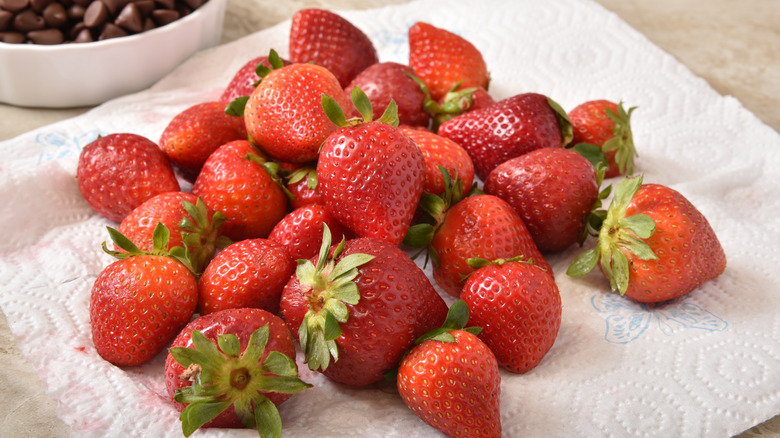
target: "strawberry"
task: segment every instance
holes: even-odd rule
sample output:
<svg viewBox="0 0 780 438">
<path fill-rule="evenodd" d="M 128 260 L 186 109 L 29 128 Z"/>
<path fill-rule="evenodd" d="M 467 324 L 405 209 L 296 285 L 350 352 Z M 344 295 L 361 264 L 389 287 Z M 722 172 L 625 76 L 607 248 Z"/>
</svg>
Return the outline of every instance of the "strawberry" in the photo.
<svg viewBox="0 0 780 438">
<path fill-rule="evenodd" d="M 351 81 L 345 89 L 345 94 L 349 97 L 354 86 L 360 88 L 368 97 L 374 110 L 378 113 L 384 112 L 392 99 L 396 103 L 399 124 L 413 126 L 428 126 L 430 118 L 424 107 L 426 100 L 426 94 L 418 83 L 419 79 L 415 79 L 411 68 L 403 64 L 392 62 L 384 62 L 374 64 L 367 68 Z"/>
<path fill-rule="evenodd" d="M 257 85 L 261 80 L 262 75 L 265 69 L 269 70 L 275 68 L 272 58 L 276 52 L 272 51 L 273 55 L 256 57 L 245 63 L 234 75 L 220 96 L 219 101 L 227 103 L 234 101 L 235 99 L 251 95 Z M 279 58 L 283 65 L 288 65 L 292 63 L 287 60 Z"/>
<path fill-rule="evenodd" d="M 316 163 L 313 165 L 305 165 L 285 174 L 285 180 L 286 187 L 290 194 L 290 206 L 294 209 L 313 204 L 322 204 L 321 197 L 318 188 L 318 180 L 316 170 Z"/>
<path fill-rule="evenodd" d="M 259 238 L 239 241 L 231 244 L 217 254 L 200 277 L 198 283 L 199 291 L 198 310 L 201 315 L 232 308 L 260 308 L 275 314 L 278 313 L 280 297 L 283 289 L 295 271 L 295 260 L 285 246 L 271 240 Z"/>
<path fill-rule="evenodd" d="M 353 88 L 353 99 L 355 106 L 362 114 L 362 119 L 347 119 L 334 100 L 324 100 L 327 113 L 338 126 L 342 126 L 328 137 L 322 147 L 317 165 L 318 187 L 324 204 L 333 217 L 358 236 L 378 238 L 397 246 L 403 240 L 413 217 L 422 192 L 425 175 L 425 162 L 422 154 L 414 142 L 398 128 L 394 105 L 390 105 L 379 120 L 372 121 L 373 114 L 371 106 L 365 94 L 358 88 Z"/>
<path fill-rule="evenodd" d="M 323 227 L 327 226 L 330 230 L 334 240 L 339 241 L 343 238 L 351 235 L 348 230 L 335 220 L 325 207 L 319 204 L 312 204 L 295 209 L 279 221 L 270 234 L 268 238 L 285 246 L 294 260 L 309 259 L 317 255 L 322 243 Z"/>
<path fill-rule="evenodd" d="M 95 212 L 111 221 L 118 223 L 135 208 L 148 199 L 159 193 L 180 191 L 180 186 L 168 158 L 158 145 L 143 136 L 129 133 L 118 133 L 101 137 L 86 145 L 80 153 L 77 168 L 77 180 L 80 193 Z"/>
<path fill-rule="evenodd" d="M 500 411 L 501 377 L 496 357 L 482 340 L 476 336 L 480 329 L 473 327 L 463 328 L 469 319 L 468 306 L 460 299 L 453 304 L 442 328 L 433 331 L 423 336 L 402 360 L 398 368 L 397 385 L 399 394 L 407 406 L 426 423 L 449 436 L 463 438 L 500 437 L 502 432 Z"/>
<path fill-rule="evenodd" d="M 281 437 L 282 423 L 277 407 L 293 395 L 312 386 L 299 379 L 295 361 L 296 353 L 292 336 L 281 318 L 262 309 L 242 308 L 224 310 L 196 318 L 185 327 L 173 342 L 165 362 L 164 374 L 167 394 L 181 412 L 182 432 L 187 437 L 199 428 L 256 428 L 262 437 Z"/>
<path fill-rule="evenodd" d="M 409 65 L 415 73 L 426 85 L 430 93 L 430 97 L 435 101 L 445 96 L 452 88 L 458 84 L 465 88 L 472 87 L 481 87 L 487 90 L 490 79 L 485 61 L 480 51 L 470 42 L 458 35 L 425 22 L 417 22 L 408 29 L 409 49 Z"/>
<path fill-rule="evenodd" d="M 143 252 L 118 231 L 108 227 L 109 233 L 114 243 L 124 251 L 109 251 L 104 243 L 104 251 L 120 259 L 103 268 L 92 286 L 89 306 L 92 341 L 99 355 L 108 362 L 118 366 L 136 366 L 148 362 L 169 344 L 195 313 L 198 291 L 196 278 L 189 268 L 181 247 L 167 251 L 169 230 L 160 224 L 155 228 L 154 247 L 151 252 Z"/>
<path fill-rule="evenodd" d="M 474 166 L 467 152 L 455 142 L 424 129 L 418 129 L 407 126 L 401 126 L 401 130 L 415 142 L 423 154 L 425 163 L 425 179 L 423 192 L 441 195 L 445 192 L 445 183 L 439 166 L 443 166 L 450 174 L 460 179 L 464 187 L 471 187 L 474 180 Z"/>
<path fill-rule="evenodd" d="M 266 238 L 277 222 L 287 213 L 288 202 L 285 193 L 268 170 L 276 168 L 270 163 L 246 140 L 237 140 L 223 145 L 208 158 L 192 188 L 192 193 L 202 198 L 208 207 L 225 215 L 226 219 L 221 228 L 223 234 L 234 240 L 240 240 L 252 238 Z"/>
<path fill-rule="evenodd" d="M 460 84 L 456 84 L 451 90 L 436 102 L 430 101 L 426 101 L 426 110 L 432 118 L 433 122 L 431 127 L 431 131 L 438 132 L 439 125 L 461 114 L 489 106 L 496 102 L 484 87 L 475 87 L 463 88 Z"/>
<path fill-rule="evenodd" d="M 637 107 L 631 107 L 627 112 L 621 103 L 617 104 L 604 99 L 588 101 L 577 106 L 567 114 L 573 126 L 573 137 L 570 144 L 575 147 L 582 143 L 595 145 L 601 148 L 607 160 L 608 168 L 605 177 L 610 178 L 622 175 L 632 175 L 634 171 L 634 159 L 637 155 L 633 140 L 630 119 L 632 113 Z"/>
<path fill-rule="evenodd" d="M 523 220 L 540 251 L 545 252 L 559 252 L 584 239 L 586 226 L 593 207 L 600 198 L 599 189 L 600 180 L 594 167 L 586 158 L 573 150 L 561 148 L 541 148 L 511 159 L 501 164 L 491 171 L 484 185 L 484 192 L 502 198 L 514 208 Z"/>
<path fill-rule="evenodd" d="M 547 147 L 562 147 L 569 143 L 571 136 L 571 128 L 565 113 L 559 105 L 544 95 L 533 93 L 517 94 L 499 101 L 487 107 L 467 112 L 443 123 L 438 129 L 438 134 L 454 141 L 462 146 L 471 156 L 478 177 L 484 181 L 491 170 L 505 161 L 536 149 Z"/>
<path fill-rule="evenodd" d="M 553 346 L 560 328 L 562 307 L 560 293 L 553 277 L 530 261 L 515 258 L 490 261 L 482 259 L 469 259 L 468 264 L 476 269 L 467 279 L 461 294 L 470 311 L 469 324 L 483 328 L 479 335 L 495 355 L 500 366 L 514 373 L 524 373 L 536 367 Z"/>
<path fill-rule="evenodd" d="M 325 226 L 319 255 L 309 260 L 299 262 L 297 273 L 286 286 L 282 294 L 281 313 L 291 331 L 296 333 L 310 369 L 320 371 L 331 380 L 353 386 L 364 386 L 383 381 L 384 373 L 393 369 L 415 339 L 443 322 L 447 312 L 446 303 L 435 290 L 423 271 L 400 249 L 384 241 L 371 238 L 359 238 L 342 242 L 331 250 L 331 233 Z"/>
<path fill-rule="evenodd" d="M 617 185 L 614 196 L 600 230 L 597 246 L 581 254 L 566 271 L 570 276 L 582 276 L 599 264 L 603 274 L 610 280 L 611 289 L 636 301 L 646 303 L 662 302 L 682 297 L 724 272 L 726 265 L 725 253 L 711 226 L 702 213 L 686 198 L 674 189 L 658 184 L 642 184 L 643 176 L 625 178 Z"/>
<path fill-rule="evenodd" d="M 168 124 L 161 135 L 159 143 L 173 164 L 182 171 L 183 178 L 193 182 L 208 157 L 220 146 L 234 140 L 245 140 L 248 136 L 243 118 L 225 114 L 225 102 L 203 102 L 191 106 L 176 115 Z"/>
<path fill-rule="evenodd" d="M 338 127 L 329 120 L 322 108 L 322 96 L 327 95 L 333 98 L 345 112 L 351 107 L 339 82 L 333 74 L 325 68 L 314 64 L 293 64 L 272 70 L 265 76 L 247 101 L 243 112 L 249 136 L 259 149 L 276 160 L 292 163 L 303 163 L 316 161 L 321 143 Z"/>
<path fill-rule="evenodd" d="M 298 10 L 293 16 L 290 29 L 289 42 L 290 60 L 295 63 L 312 63 L 325 67 L 337 77 L 341 87 L 346 87 L 361 71 L 378 62 L 377 52 L 369 38 L 359 29 L 350 22 L 339 15 L 327 10 L 310 8 Z"/>
</svg>

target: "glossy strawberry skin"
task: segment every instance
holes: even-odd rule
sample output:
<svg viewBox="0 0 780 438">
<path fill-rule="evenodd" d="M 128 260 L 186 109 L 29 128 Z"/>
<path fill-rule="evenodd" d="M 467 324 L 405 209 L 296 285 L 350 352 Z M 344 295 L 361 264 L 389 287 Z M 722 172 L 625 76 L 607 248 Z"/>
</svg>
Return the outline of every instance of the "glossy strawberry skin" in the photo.
<svg viewBox="0 0 780 438">
<path fill-rule="evenodd" d="M 143 136 L 129 133 L 117 133 L 98 138 L 84 147 L 79 158 L 77 170 L 77 180 L 80 193 L 95 212 L 112 221 L 118 223 L 135 208 L 148 199 L 159 193 L 180 191 L 180 186 L 168 158 L 158 145 Z"/>
<path fill-rule="evenodd" d="M 606 110 L 608 109 L 618 114 L 618 106 L 616 103 L 602 99 L 585 102 L 577 106 L 567 114 L 573 126 L 573 137 L 571 144 L 585 143 L 594 144 L 601 147 L 606 142 L 614 137 L 615 122 L 608 117 Z M 615 161 L 616 150 L 605 152 L 608 166 L 608 170 L 605 174 L 605 178 L 612 178 L 620 175 L 621 173 Z"/>
<path fill-rule="evenodd" d="M 252 59 L 246 63 L 237 71 L 220 96 L 219 101 L 223 102 L 226 104 L 231 102 L 237 98 L 251 95 L 255 88 L 257 83 L 260 79 L 256 72 L 257 66 L 261 64 L 271 69 L 273 68 L 267 56 L 261 56 Z M 289 65 L 290 61 L 282 59 L 282 65 Z"/>
<path fill-rule="evenodd" d="M 222 233 L 235 241 L 252 238 L 266 238 L 277 222 L 287 213 L 287 200 L 281 188 L 275 183 L 262 164 L 250 160 L 246 156 L 259 153 L 245 140 L 238 140 L 223 145 L 209 157 L 193 186 L 192 193 L 202 198 L 206 205 L 216 211 L 222 212 L 227 218 L 221 229 Z"/>
<path fill-rule="evenodd" d="M 215 343 L 220 335 L 230 333 L 236 335 L 240 342 L 240 351 L 243 353 L 253 332 L 268 323 L 270 330 L 268 341 L 265 351 L 259 362 L 263 361 L 271 351 L 277 351 L 295 360 L 296 354 L 293 338 L 283 321 L 277 316 L 261 309 L 245 308 L 243 309 L 229 309 L 198 317 L 185 326 L 176 337 L 171 346 L 192 348 L 192 332 L 197 329 L 208 339 Z M 173 401 L 176 389 L 191 385 L 189 381 L 178 378 L 185 370 L 169 353 L 166 359 L 164 371 L 167 395 L 180 411 L 184 409 L 184 404 Z M 234 411 L 236 410 L 231 406 L 214 419 L 202 427 L 206 428 L 245 428 Z M 269 392 L 263 394 L 277 406 L 290 398 L 291 394 Z"/>
<path fill-rule="evenodd" d="M 136 366 L 147 362 L 163 350 L 189 321 L 196 310 L 198 289 L 196 277 L 181 263 L 169 257 L 163 256 L 139 255 L 120 260 L 108 265 L 98 276 L 92 288 L 89 308 L 92 337 L 95 348 L 102 358 L 117 366 Z"/>
<path fill-rule="evenodd" d="M 406 404 L 418 417 L 433 427 L 452 437 L 467 438 L 489 437 L 496 438 L 501 436 L 500 399 L 500 376 L 498 364 L 495 357 L 486 344 L 472 334 L 461 330 L 449 332 L 455 337 L 455 342 L 448 343 L 429 339 L 414 347 L 401 362 L 398 370 L 397 385 L 399 393 Z"/>
<path fill-rule="evenodd" d="M 290 201 L 290 205 L 294 210 L 308 205 L 317 204 L 323 204 L 321 196 L 317 187 L 310 187 L 306 178 L 304 178 L 294 183 L 288 183 L 286 186 L 292 197 Z"/>
<path fill-rule="evenodd" d="M 260 308 L 272 313 L 278 313 L 282 290 L 294 273 L 296 264 L 286 247 L 272 240 L 261 239 L 248 239 L 232 243 L 217 254 L 201 275 L 198 284 L 199 290 L 198 311 L 202 315 L 233 308 Z"/>
<path fill-rule="evenodd" d="M 509 203 L 522 218 L 540 251 L 545 252 L 559 252 L 578 242 L 581 237 L 591 210 L 598 198 L 599 186 L 595 169 L 587 159 L 573 150 L 560 148 L 541 148 L 509 160 L 496 167 L 489 175 L 484 184 L 485 193 L 496 195 Z"/>
<path fill-rule="evenodd" d="M 393 62 L 384 62 L 374 64 L 367 68 L 351 81 L 345 89 L 345 95 L 350 96 L 353 88 L 358 87 L 365 93 L 371 103 L 376 118 L 384 112 L 391 100 L 396 103 L 398 112 L 399 124 L 413 126 L 428 126 L 430 117 L 424 109 L 426 95 L 418 84 L 406 74 L 412 73 L 412 69 L 405 65 Z"/>
<path fill-rule="evenodd" d="M 318 254 L 322 241 L 324 225 L 327 225 L 331 233 L 333 242 L 339 242 L 344 238 L 353 235 L 331 215 L 325 207 L 320 204 L 312 204 L 295 209 L 280 220 L 271 232 L 268 238 L 285 246 L 294 260 L 309 259 Z"/>
<path fill-rule="evenodd" d="M 298 64 L 294 63 L 280 69 L 272 70 L 257 87 L 247 101 L 244 114 L 248 133 L 254 144 L 269 156 L 279 161 L 294 163 L 303 163 L 316 161 L 321 143 L 338 127 L 329 120 L 322 108 L 322 94 L 333 97 L 345 113 L 350 114 L 351 104 L 343 94 L 343 89 L 334 75 L 324 67 L 312 64 Z"/>
<path fill-rule="evenodd" d="M 552 273 L 551 268 L 536 246 L 526 226 L 520 217 L 508 203 L 495 196 L 486 194 L 467 197 L 455 204 L 448 210 L 442 223 L 435 233 L 431 242 L 431 249 L 435 251 L 438 262 L 434 267 L 433 276 L 437 284 L 447 293 L 456 297 L 460 295 L 464 282 L 463 278 L 475 270 L 466 263 L 469 258 L 481 258 L 486 260 L 505 259 L 522 256 L 526 259 L 531 259 L 539 266 Z"/>
<path fill-rule="evenodd" d="M 394 245 L 399 245 L 407 232 L 421 195 L 425 176 L 425 164 L 423 155 L 413 141 L 399 129 L 383 122 L 375 121 L 352 127 L 340 128 L 327 139 L 322 148 L 317 166 L 318 186 L 324 205 L 335 218 L 359 237 L 371 237 L 386 241 Z"/>
<path fill-rule="evenodd" d="M 484 181 L 492 170 L 498 165 L 510 159 L 543 147 L 561 147 L 563 140 L 557 115 L 548 102 L 548 98 L 535 92 L 516 95 L 499 101 L 490 106 L 468 112 L 443 123 L 436 133 L 461 145 L 471 155 L 478 177 Z"/>
<path fill-rule="evenodd" d="M 401 126 L 402 131 L 416 143 L 424 156 L 426 169 L 425 174 L 424 192 L 440 195 L 444 193 L 445 189 L 444 180 L 439 166 L 446 168 L 452 177 L 456 176 L 461 179 L 464 191 L 468 191 L 474 181 L 474 166 L 467 152 L 455 142 L 424 129 Z"/>
<path fill-rule="evenodd" d="M 561 325 L 561 297 L 553 277 L 535 265 L 523 262 L 507 262 L 501 265 L 489 265 L 478 269 L 466 280 L 461 297 L 467 304 L 470 311 L 469 318 L 469 325 L 483 328 L 478 336 L 488 345 L 495 355 L 500 366 L 514 373 L 525 373 L 536 367 L 553 346 Z"/>
<path fill-rule="evenodd" d="M 346 87 L 359 73 L 378 61 L 377 53 L 370 39 L 359 29 L 346 19 L 330 11 L 311 8 L 298 10 L 292 18 L 289 41 L 290 60 L 295 63 L 313 63 L 324 67 L 331 71 L 338 79 L 341 87 Z"/>
<path fill-rule="evenodd" d="M 351 254 L 361 253 L 375 256 L 372 260 L 359 268 L 359 274 L 355 280 L 361 297 L 356 305 L 346 304 L 350 315 L 347 322 L 341 324 L 342 335 L 335 340 L 339 350 L 339 359 L 329 365 L 322 374 L 337 382 L 353 386 L 363 386 L 382 381 L 385 373 L 394 367 L 417 337 L 441 325 L 445 320 L 448 308 L 445 302 L 433 287 L 423 271 L 400 249 L 380 240 L 368 238 L 359 238 L 347 241 L 339 260 Z M 302 287 L 297 277 L 293 277 L 284 289 L 281 304 L 281 313 L 291 332 L 297 333 L 310 303 L 308 296 L 311 287 Z"/>
</svg>

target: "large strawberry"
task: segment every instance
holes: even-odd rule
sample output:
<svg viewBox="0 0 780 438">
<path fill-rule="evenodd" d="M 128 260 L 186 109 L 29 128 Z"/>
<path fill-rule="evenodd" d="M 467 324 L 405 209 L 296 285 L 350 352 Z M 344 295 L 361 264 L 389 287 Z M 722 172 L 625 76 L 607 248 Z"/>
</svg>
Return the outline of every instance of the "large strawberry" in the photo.
<svg viewBox="0 0 780 438">
<path fill-rule="evenodd" d="M 353 87 L 358 87 L 368 96 L 373 108 L 377 113 L 384 112 L 392 100 L 396 103 L 399 124 L 403 125 L 428 127 L 430 117 L 425 108 L 426 94 L 419 84 L 419 78 L 415 79 L 412 69 L 408 66 L 393 62 L 382 62 L 370 66 L 353 79 L 345 89 L 345 94 L 350 97 Z"/>
<path fill-rule="evenodd" d="M 293 15 L 290 29 L 289 42 L 290 60 L 295 63 L 313 63 L 325 67 L 335 75 L 342 87 L 346 87 L 359 73 L 378 61 L 377 53 L 370 39 L 358 28 L 350 22 L 336 13 L 321 9 L 308 8 L 299 10 Z"/>
<path fill-rule="evenodd" d="M 146 363 L 163 350 L 195 314 L 198 297 L 197 279 L 188 266 L 181 247 L 167 251 L 169 230 L 164 225 L 158 225 L 155 230 L 154 247 L 151 252 L 142 252 L 131 242 L 114 229 L 108 228 L 111 238 L 124 251 L 109 251 L 104 242 L 104 250 L 120 259 L 102 269 L 92 286 L 89 306 L 92 341 L 99 355 L 110 363 L 120 366 L 134 366 Z"/>
<path fill-rule="evenodd" d="M 180 418 L 184 435 L 189 436 L 200 427 L 244 428 L 256 428 L 261 437 L 281 437 L 283 422 L 276 406 L 287 400 L 294 394 L 312 386 L 299 379 L 295 359 L 296 355 L 293 338 L 283 321 L 277 316 L 261 309 L 242 308 L 225 310 L 196 318 L 185 327 L 173 342 L 165 363 L 165 379 L 167 394 L 181 412 Z"/>
<path fill-rule="evenodd" d="M 289 65 L 291 62 L 281 58 L 272 50 L 270 55 L 257 57 L 252 59 L 244 64 L 234 75 L 223 91 L 219 99 L 222 102 L 228 103 L 240 98 L 250 96 L 263 76 L 270 70 L 285 65 Z M 275 57 L 282 65 L 275 65 Z"/>
<path fill-rule="evenodd" d="M 397 380 L 398 392 L 407 406 L 420 418 L 428 424 L 451 437 L 466 438 L 499 438 L 502 431 L 500 410 L 501 380 L 498 363 L 493 353 L 484 342 L 477 337 L 479 327 L 464 327 L 469 319 L 469 309 L 463 301 L 456 301 L 452 306 L 442 327 L 424 335 L 401 361 L 398 369 Z"/>
<path fill-rule="evenodd" d="M 558 104 L 547 97 L 537 93 L 523 93 L 501 100 L 489 106 L 465 113 L 443 123 L 438 129 L 438 134 L 454 141 L 463 147 L 472 158 L 478 177 L 484 181 L 491 170 L 505 161 L 536 149 L 547 147 L 561 147 L 567 145 L 571 138 L 571 126 L 565 113 Z"/>
<path fill-rule="evenodd" d="M 601 99 L 584 102 L 573 109 L 567 114 L 573 126 L 573 137 L 570 144 L 576 148 L 578 144 L 590 144 L 598 146 L 604 153 L 608 166 L 605 177 L 610 178 L 622 175 L 632 175 L 634 171 L 634 159 L 637 155 L 633 140 L 630 119 L 632 113 L 636 107 L 631 107 L 627 112 L 621 103 L 617 104 L 608 100 Z"/>
<path fill-rule="evenodd" d="M 359 88 L 353 88 L 354 105 L 362 113 L 362 119 L 347 119 L 333 99 L 324 99 L 327 112 L 337 125 L 343 126 L 328 137 L 322 147 L 317 165 L 318 186 L 324 205 L 336 219 L 360 237 L 373 237 L 397 245 L 403 240 L 413 217 L 422 192 L 425 175 L 425 164 L 424 157 L 415 143 L 397 127 L 394 105 L 390 105 L 379 120 L 373 121 L 373 112 L 369 101 Z"/>
<path fill-rule="evenodd" d="M 331 237 L 326 227 L 319 256 L 299 263 L 297 273 L 286 286 L 282 296 L 281 313 L 291 330 L 296 333 L 310 369 L 319 370 L 332 380 L 352 386 L 363 386 L 382 381 L 386 372 L 394 368 L 415 339 L 430 330 L 441 325 L 447 314 L 447 305 L 435 290 L 423 271 L 400 249 L 386 242 L 370 238 L 359 238 L 340 243 L 331 252 Z"/>
<path fill-rule="evenodd" d="M 270 234 L 268 238 L 285 246 L 294 260 L 309 259 L 317 255 L 322 243 L 323 229 L 326 225 L 330 230 L 333 240 L 338 241 L 352 234 L 333 217 L 322 204 L 312 204 L 295 209 L 279 221 Z"/>
<path fill-rule="evenodd" d="M 479 336 L 492 350 L 500 366 L 514 373 L 525 373 L 538 365 L 554 344 L 561 325 L 562 307 L 560 293 L 553 277 L 532 262 L 519 259 L 502 259 L 490 261 L 482 259 L 469 259 L 469 265 L 477 269 L 467 279 L 460 297 L 465 301 L 470 311 L 469 324 L 483 328 Z"/>
<path fill-rule="evenodd" d="M 159 193 L 180 191 L 180 186 L 172 167 L 167 157 L 157 144 L 142 136 L 130 133 L 118 133 L 100 137 L 87 145 L 80 152 L 77 169 L 77 182 L 81 194 L 95 212 L 112 221 L 118 223 L 135 208 L 148 199 Z"/>
<path fill-rule="evenodd" d="M 726 255 L 713 229 L 702 213 L 686 198 L 674 189 L 658 184 L 642 184 L 643 176 L 624 179 L 617 185 L 613 199 L 599 233 L 597 246 L 581 254 L 568 269 L 567 274 L 574 276 L 584 275 L 598 264 L 604 274 L 610 281 L 611 289 L 639 302 L 663 302 L 681 297 L 720 275 L 726 268 Z"/>
<path fill-rule="evenodd" d="M 445 192 L 445 183 L 441 171 L 440 166 L 444 167 L 450 174 L 460 179 L 463 187 L 467 189 L 471 187 L 474 180 L 474 166 L 467 152 L 459 145 L 451 140 L 447 139 L 425 129 L 414 128 L 407 126 L 401 126 L 401 130 L 415 142 L 423 154 L 426 168 L 423 192 L 441 195 Z"/>
</svg>

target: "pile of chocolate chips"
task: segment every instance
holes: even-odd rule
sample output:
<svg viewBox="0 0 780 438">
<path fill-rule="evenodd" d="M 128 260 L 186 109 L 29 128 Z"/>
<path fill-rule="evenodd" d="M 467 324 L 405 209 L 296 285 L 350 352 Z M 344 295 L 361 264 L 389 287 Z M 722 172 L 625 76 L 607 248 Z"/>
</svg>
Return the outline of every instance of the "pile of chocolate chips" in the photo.
<svg viewBox="0 0 780 438">
<path fill-rule="evenodd" d="M 75 42 L 89 42 L 130 35 L 138 33 L 168 24 L 190 13 L 208 0 L 0 0 L 0 43 L 57 44 Z"/>
</svg>

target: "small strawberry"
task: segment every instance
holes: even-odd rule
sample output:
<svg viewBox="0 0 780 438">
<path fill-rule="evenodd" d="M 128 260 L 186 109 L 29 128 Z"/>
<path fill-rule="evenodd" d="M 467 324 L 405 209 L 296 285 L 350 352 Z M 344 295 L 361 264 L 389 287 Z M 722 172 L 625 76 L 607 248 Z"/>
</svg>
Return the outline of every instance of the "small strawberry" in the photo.
<svg viewBox="0 0 780 438">
<path fill-rule="evenodd" d="M 536 266 L 533 261 L 515 258 L 490 261 L 482 259 L 469 259 L 468 264 L 476 269 L 466 280 L 461 296 L 471 310 L 469 324 L 483 328 L 479 336 L 492 350 L 500 366 L 514 373 L 524 373 L 536 367 L 542 360 L 554 344 L 561 325 L 562 304 L 560 294 L 553 276 Z"/>
<path fill-rule="evenodd" d="M 77 169 L 77 182 L 81 194 L 95 212 L 112 221 L 118 223 L 135 208 L 148 199 L 159 193 L 180 191 L 180 186 L 168 158 L 158 145 L 143 136 L 129 133 L 118 133 L 100 137 L 87 145 L 80 152 Z"/>
<path fill-rule="evenodd" d="M 424 22 L 417 22 L 408 29 L 409 46 L 409 65 L 420 79 L 425 83 L 429 90 L 431 98 L 436 101 L 445 96 L 452 88 L 458 84 L 465 88 L 472 87 L 481 87 L 487 90 L 490 79 L 485 61 L 481 53 L 473 44 L 462 37 L 453 33 Z"/>
<path fill-rule="evenodd" d="M 569 112 L 568 116 L 573 126 L 573 137 L 570 144 L 575 147 L 582 143 L 599 146 L 605 155 L 608 167 L 605 177 L 610 178 L 622 175 L 632 175 L 634 171 L 634 159 L 637 155 L 633 140 L 630 122 L 630 116 L 637 107 L 631 107 L 627 112 L 621 103 L 617 104 L 607 100 L 594 100 L 580 104 Z"/>
<path fill-rule="evenodd" d="M 154 247 L 151 252 L 143 252 L 119 232 L 109 227 L 109 233 L 114 243 L 121 248 L 122 252 L 108 250 L 104 242 L 104 250 L 119 259 L 103 269 L 92 286 L 89 306 L 92 340 L 99 355 L 108 362 L 120 366 L 134 366 L 146 363 L 164 349 L 194 315 L 198 298 L 197 279 L 189 268 L 181 246 L 168 251 L 168 229 L 160 224 L 155 228 Z"/>
<path fill-rule="evenodd" d="M 441 98 L 438 102 L 426 101 L 426 111 L 431 115 L 433 122 L 431 128 L 432 131 L 437 132 L 440 125 L 446 121 L 465 113 L 492 105 L 495 101 L 485 88 L 477 87 L 464 88 L 457 84 Z"/>
<path fill-rule="evenodd" d="M 423 192 L 441 195 L 445 192 L 445 183 L 439 166 L 444 167 L 448 172 L 461 180 L 463 187 L 470 188 L 474 180 L 474 166 L 467 152 L 455 142 L 424 129 L 419 129 L 401 125 L 401 130 L 415 142 L 423 154 L 426 168 Z"/>
<path fill-rule="evenodd" d="M 414 75 L 411 68 L 405 65 L 393 62 L 382 62 L 370 66 L 353 79 L 345 89 L 345 94 L 349 97 L 354 86 L 360 88 L 368 97 L 373 109 L 378 113 L 384 112 L 392 100 L 396 103 L 399 124 L 403 125 L 428 127 L 430 117 L 425 110 L 426 94 L 419 84 L 419 79 L 415 80 Z"/>
<path fill-rule="evenodd" d="M 400 396 L 408 407 L 425 422 L 448 436 L 460 438 L 500 437 L 502 431 L 500 409 L 501 377 L 497 360 L 486 344 L 478 338 L 479 328 L 463 328 L 469 319 L 468 306 L 462 301 L 457 301 L 451 307 L 443 327 L 424 335 L 402 360 L 398 369 L 397 386 Z"/>
<path fill-rule="evenodd" d="M 261 437 L 281 437 L 282 423 L 277 407 L 295 394 L 312 386 L 299 379 L 295 359 L 296 353 L 292 336 L 281 318 L 261 309 L 242 308 L 225 310 L 196 318 L 185 327 L 173 342 L 166 359 L 164 371 L 167 394 L 181 412 L 182 431 L 185 436 L 189 436 L 200 428 L 256 428 Z"/>
<path fill-rule="evenodd" d="M 305 165 L 285 174 L 285 184 L 290 194 L 290 206 L 294 209 L 314 204 L 322 204 L 322 200 L 318 188 L 318 180 L 316 170 L 316 163 L 313 165 Z"/>
<path fill-rule="evenodd" d="M 319 204 L 312 204 L 295 209 L 279 221 L 270 234 L 268 238 L 285 246 L 294 260 L 309 259 L 317 255 L 322 243 L 323 229 L 326 225 L 330 230 L 333 239 L 338 241 L 352 234 L 336 220 L 325 207 Z"/>
<path fill-rule="evenodd" d="M 247 140 L 237 140 L 223 145 L 208 158 L 192 188 L 192 193 L 202 198 L 207 206 L 225 215 L 226 219 L 221 228 L 222 233 L 233 240 L 241 240 L 251 238 L 265 238 L 281 218 L 287 213 L 288 203 L 285 192 L 271 173 L 275 171 L 274 163 L 268 162 Z"/>
<path fill-rule="evenodd" d="M 321 9 L 308 8 L 299 10 L 293 15 L 290 29 L 289 44 L 290 60 L 295 63 L 312 63 L 325 67 L 337 77 L 341 87 L 346 87 L 361 71 L 378 62 L 377 52 L 370 39 L 358 28 L 349 21 L 333 12 Z"/>
<path fill-rule="evenodd" d="M 229 103 L 237 99 L 251 95 L 257 85 L 261 80 L 262 75 L 267 74 L 267 71 L 275 68 L 273 58 L 275 55 L 282 65 L 288 65 L 292 62 L 279 58 L 275 51 L 271 51 L 272 55 L 256 57 L 246 63 L 237 71 L 220 96 L 219 101 Z"/>
<path fill-rule="evenodd" d="M 443 123 L 438 129 L 438 134 L 454 141 L 463 147 L 472 158 L 478 177 L 484 181 L 491 170 L 505 161 L 536 149 L 547 147 L 561 147 L 567 145 L 571 137 L 571 127 L 565 113 L 559 105 L 544 95 L 533 93 L 517 94 L 499 101 L 490 106 L 468 112 Z"/>
<path fill-rule="evenodd" d="M 283 289 L 295 271 L 295 260 L 291 255 L 287 248 L 273 240 L 259 238 L 239 241 L 231 244 L 217 254 L 199 278 L 199 291 L 198 310 L 201 315 L 232 308 L 260 308 L 275 314 L 278 313 L 281 294 Z"/>
<path fill-rule="evenodd" d="M 724 272 L 726 265 L 726 255 L 710 224 L 698 209 L 680 193 L 668 187 L 656 184 L 642 184 L 643 176 L 624 179 L 617 185 L 614 196 L 600 230 L 597 246 L 580 255 L 567 270 L 567 274 L 574 276 L 584 275 L 599 264 L 603 274 L 610 280 L 611 289 L 639 302 L 652 303 L 672 300 L 683 296 Z"/>
</svg>

